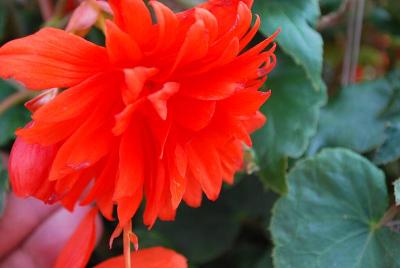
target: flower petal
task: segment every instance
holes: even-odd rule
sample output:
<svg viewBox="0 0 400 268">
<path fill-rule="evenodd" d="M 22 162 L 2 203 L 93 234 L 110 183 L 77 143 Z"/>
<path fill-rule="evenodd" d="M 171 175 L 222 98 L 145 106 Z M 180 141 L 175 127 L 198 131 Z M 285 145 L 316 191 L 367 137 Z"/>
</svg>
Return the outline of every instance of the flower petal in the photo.
<svg viewBox="0 0 400 268">
<path fill-rule="evenodd" d="M 111 63 L 124 67 L 132 66 L 138 63 L 142 58 L 143 54 L 140 48 L 136 42 L 128 34 L 124 32 L 116 25 L 112 21 L 108 20 L 106 22 L 106 44 L 107 50 Z"/>
<path fill-rule="evenodd" d="M 118 26 L 129 34 L 133 38 L 134 38 L 139 45 L 143 46 L 146 44 L 150 37 L 152 22 L 151 15 L 146 5 L 143 0 L 110 0 L 109 2 L 114 12 L 115 16 L 115 20 Z"/>
<path fill-rule="evenodd" d="M 221 148 L 219 150 L 220 157 L 221 161 L 222 173 L 224 181 L 230 184 L 233 184 L 234 180 L 234 174 L 242 167 L 243 159 L 243 152 L 242 145 L 241 143 L 237 141 L 232 141 L 234 142 L 230 142 Z"/>
<path fill-rule="evenodd" d="M 88 213 L 79 225 L 63 249 L 61 253 L 57 259 L 56 263 L 54 267 L 57 268 L 85 267 L 87 263 L 94 248 L 96 237 L 96 221 L 97 210 L 98 209 L 94 208 L 88 212 Z"/>
<path fill-rule="evenodd" d="M 216 200 L 218 198 L 222 185 L 222 172 L 220 160 L 218 153 L 214 147 L 209 141 L 205 141 L 201 139 L 196 139 L 191 142 L 188 146 L 188 161 L 191 172 L 196 180 L 200 183 L 208 199 L 212 200 Z"/>
<path fill-rule="evenodd" d="M 43 146 L 36 144 L 27 144 L 22 138 L 18 137 L 14 144 L 10 155 L 9 164 L 9 172 L 11 185 L 15 194 L 22 197 L 27 197 L 31 195 L 34 195 L 48 178 L 50 168 L 56 154 L 57 150 L 56 146 Z"/>
<path fill-rule="evenodd" d="M 132 267 L 139 268 L 187 268 L 188 266 L 186 258 L 172 250 L 166 248 L 160 247 L 154 247 L 152 248 L 144 249 L 131 253 L 131 259 Z M 107 260 L 99 264 L 94 268 L 125 268 L 124 256 L 119 256 Z"/>
<path fill-rule="evenodd" d="M 207 126 L 210 122 L 214 114 L 216 106 L 216 101 L 205 101 L 181 96 L 171 105 L 174 111 L 174 120 L 183 127 L 194 131 L 198 131 L 202 129 Z"/>
<path fill-rule="evenodd" d="M 45 91 L 39 95 L 28 101 L 23 105 L 29 110 L 29 111 L 33 113 L 37 111 L 40 108 L 55 98 L 58 94 L 58 89 L 54 88 L 55 89 L 50 89 Z"/>
<path fill-rule="evenodd" d="M 175 62 L 172 68 L 173 72 L 178 66 L 180 67 L 199 59 L 200 59 L 207 55 L 208 50 L 209 46 L 210 37 L 209 32 L 203 20 L 198 19 L 190 28 L 176 58 Z"/>
<path fill-rule="evenodd" d="M 36 111 L 33 115 L 34 121 L 49 122 L 47 123 L 64 121 L 78 117 L 84 114 L 89 114 L 98 100 L 100 98 L 110 91 L 110 87 L 115 86 L 110 82 L 113 81 L 114 83 L 114 79 L 110 79 L 111 74 L 104 74 L 100 75 L 97 75 L 88 79 L 82 83 L 74 87 L 67 89 L 58 95 L 50 102 Z"/>
<path fill-rule="evenodd" d="M 157 18 L 158 30 L 158 38 L 154 48 L 150 53 L 155 53 L 164 50 L 168 49 L 175 40 L 177 32 L 179 22 L 176 16 L 173 11 L 166 6 L 160 2 L 156 1 L 149 1 L 149 3 L 153 8 L 155 14 Z"/>
<path fill-rule="evenodd" d="M 202 189 L 200 184 L 189 172 L 187 175 L 187 183 L 185 192 L 183 198 L 187 205 L 191 207 L 197 208 L 200 207 L 202 200 Z"/>
<path fill-rule="evenodd" d="M 186 174 L 188 158 L 187 160 L 187 154 L 185 150 L 181 145 L 177 144 L 174 150 L 170 150 L 171 153 L 167 155 L 170 180 L 170 184 L 171 202 L 173 209 L 177 209 L 182 199 L 186 189 L 187 180 Z"/>
<path fill-rule="evenodd" d="M 5 79 L 10 78 L 14 78 L 24 83 L 28 88 L 38 90 L 42 89 L 71 87 L 96 74 L 103 71 L 108 68 L 108 57 L 105 49 L 89 42 L 79 37 L 54 28 L 44 28 L 35 34 L 30 36 L 12 41 L 0 48 L 0 77 Z"/>
<path fill-rule="evenodd" d="M 114 195 L 114 200 L 118 200 L 121 198 L 131 196 L 135 194 L 143 188 L 144 179 L 146 170 L 145 165 L 146 165 L 145 148 L 144 143 L 148 142 L 143 130 L 145 126 L 141 121 L 134 118 L 131 125 L 122 136 L 119 148 L 119 174 Z"/>
<path fill-rule="evenodd" d="M 266 100 L 270 97 L 272 91 L 264 92 L 250 89 L 245 89 L 236 92 L 235 94 L 224 100 L 219 103 L 220 107 L 225 110 L 230 112 L 232 116 L 233 115 L 239 116 L 242 115 L 252 115 L 258 111 L 262 104 L 264 104 Z"/>
<path fill-rule="evenodd" d="M 161 89 L 154 93 L 148 96 L 148 99 L 151 103 L 158 114 L 162 120 L 166 120 L 167 118 L 167 102 L 169 98 L 170 98 L 178 92 L 180 87 L 179 83 L 171 82 L 166 82 Z"/>
<path fill-rule="evenodd" d="M 165 168 L 162 161 L 159 160 L 157 164 L 155 170 L 149 179 L 149 182 L 145 185 L 147 185 L 146 190 L 146 206 L 143 217 L 145 225 L 149 226 L 150 229 L 154 224 L 157 218 L 160 208 L 161 204 L 161 200 L 162 194 L 166 185 L 165 180 L 166 182 L 166 175 Z"/>
<path fill-rule="evenodd" d="M 109 152 L 113 145 L 113 136 L 110 130 L 113 122 L 111 119 L 107 121 L 101 116 L 97 116 L 98 110 L 95 110 L 91 117 L 61 146 L 53 163 L 50 174 L 50 180 L 57 180 L 66 175 L 89 167 L 94 164 Z"/>
</svg>

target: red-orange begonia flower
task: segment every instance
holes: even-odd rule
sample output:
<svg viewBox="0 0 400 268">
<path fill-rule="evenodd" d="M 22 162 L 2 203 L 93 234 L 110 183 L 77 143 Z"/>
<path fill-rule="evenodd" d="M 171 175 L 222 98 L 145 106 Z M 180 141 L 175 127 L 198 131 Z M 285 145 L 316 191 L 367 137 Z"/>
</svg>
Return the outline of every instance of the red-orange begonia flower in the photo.
<svg viewBox="0 0 400 268">
<path fill-rule="evenodd" d="M 258 91 L 275 64 L 273 36 L 246 50 L 259 28 L 261 19 L 257 16 L 252 27 L 251 0 L 213 0 L 181 13 L 175 13 L 158 1 L 149 1 L 155 15 L 156 23 L 143 0 L 109 0 L 115 20 L 106 22 L 106 47 L 98 46 L 79 37 L 58 29 L 45 28 L 33 35 L 12 41 L 0 48 L 0 77 L 17 79 L 33 90 L 53 88 L 67 88 L 49 102 L 33 110 L 32 122 L 17 132 L 18 138 L 13 147 L 10 160 L 10 178 L 15 194 L 22 196 L 34 196 L 48 203 L 59 201 L 70 210 L 80 199 L 80 204 L 95 203 L 105 217 L 112 220 L 113 205 L 116 204 L 120 230 L 129 225 L 141 202 L 145 199 L 144 223 L 151 227 L 157 219 L 172 220 L 182 199 L 193 208 L 200 205 L 203 191 L 210 201 L 218 197 L 223 182 L 232 183 L 234 174 L 242 166 L 242 143 L 251 146 L 250 133 L 264 124 L 265 118 L 258 110 L 271 93 Z M 30 103 L 40 104 L 43 96 Z"/>
</svg>

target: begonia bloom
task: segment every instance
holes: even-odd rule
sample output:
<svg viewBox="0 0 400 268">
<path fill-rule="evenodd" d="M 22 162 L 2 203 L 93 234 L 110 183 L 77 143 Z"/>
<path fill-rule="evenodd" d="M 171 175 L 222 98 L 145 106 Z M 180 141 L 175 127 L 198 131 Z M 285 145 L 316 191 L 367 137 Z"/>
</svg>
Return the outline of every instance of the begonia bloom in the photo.
<svg viewBox="0 0 400 268">
<path fill-rule="evenodd" d="M 223 182 L 232 183 L 234 174 L 241 168 L 243 155 L 242 148 L 243 143 L 251 146 L 250 134 L 265 123 L 265 117 L 258 110 L 271 93 L 258 91 L 275 65 L 273 36 L 249 48 L 250 43 L 258 30 L 261 21 L 257 15 L 252 26 L 251 0 L 212 0 L 187 11 L 175 13 L 160 2 L 150 1 L 148 6 L 141 0 L 109 0 L 115 19 L 106 21 L 106 46 L 102 47 L 59 29 L 45 28 L 30 36 L 12 41 L 0 48 L 0 77 L 19 80 L 32 90 L 59 88 L 64 90 L 50 101 L 33 111 L 32 122 L 17 132 L 17 140 L 12 150 L 10 161 L 10 179 L 15 192 L 21 196 L 34 196 L 48 203 L 61 202 L 66 208 L 73 209 L 76 203 L 87 204 L 94 203 L 106 218 L 112 219 L 113 206 L 116 204 L 120 230 L 128 225 L 143 200 L 145 200 L 144 221 L 150 228 L 157 219 L 172 220 L 182 199 L 192 207 L 200 207 L 203 191 L 210 201 L 218 198 Z M 151 15 L 149 8 L 154 11 L 155 19 Z"/>
</svg>

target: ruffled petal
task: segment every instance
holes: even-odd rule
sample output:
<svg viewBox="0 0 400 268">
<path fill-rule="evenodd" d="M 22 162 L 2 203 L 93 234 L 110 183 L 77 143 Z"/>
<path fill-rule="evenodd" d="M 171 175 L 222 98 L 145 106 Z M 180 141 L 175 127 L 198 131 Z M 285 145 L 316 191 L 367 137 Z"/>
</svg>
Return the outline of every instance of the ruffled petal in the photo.
<svg viewBox="0 0 400 268">
<path fill-rule="evenodd" d="M 233 184 L 234 180 L 234 174 L 242 167 L 243 159 L 243 148 L 242 150 L 243 145 L 238 141 L 234 141 L 230 142 L 223 147 L 218 150 L 220 155 L 221 162 L 222 174 L 224 181 L 229 184 Z"/>
<path fill-rule="evenodd" d="M 143 185 L 145 177 L 146 165 L 146 160 L 144 143 L 147 142 L 148 138 L 144 136 L 143 128 L 145 127 L 142 121 L 136 119 L 132 121 L 132 126 L 128 128 L 126 132 L 122 136 L 119 148 L 119 176 L 117 180 L 114 196 L 114 200 L 119 200 L 120 198 L 132 196 L 143 189 Z"/>
<path fill-rule="evenodd" d="M 110 0 L 109 2 L 114 12 L 116 22 L 118 26 L 129 34 L 137 43 L 143 47 L 149 41 L 151 32 L 152 22 L 151 15 L 146 5 L 143 0 Z"/>
<path fill-rule="evenodd" d="M 202 58 L 207 55 L 208 50 L 209 46 L 210 37 L 209 32 L 203 20 L 198 19 L 190 28 L 176 58 L 173 66 L 171 72 L 175 70 L 178 66 L 180 67 L 197 60 Z"/>
<path fill-rule="evenodd" d="M 182 199 L 186 189 L 187 181 L 187 164 L 188 160 L 187 158 L 187 154 L 185 150 L 181 145 L 177 144 L 175 148 L 168 151 L 171 152 L 167 156 L 168 167 L 170 180 L 170 185 L 171 201 L 173 209 L 177 209 Z"/>
<path fill-rule="evenodd" d="M 217 199 L 221 190 L 222 184 L 222 172 L 220 160 L 219 155 L 214 146 L 207 141 L 200 139 L 196 139 L 191 142 L 188 146 L 188 161 L 190 170 L 194 177 L 200 184 L 208 199 L 213 200 Z"/>
<path fill-rule="evenodd" d="M 51 101 L 36 111 L 33 115 L 33 119 L 36 121 L 52 123 L 53 122 L 59 122 L 77 118 L 84 114 L 88 114 L 92 111 L 93 107 L 99 99 L 104 97 L 109 92 L 111 87 L 116 86 L 114 83 L 114 78 L 110 80 L 110 76 L 115 76 L 115 74 L 110 73 L 95 76 L 74 87 L 68 89 L 59 94 Z"/>
<path fill-rule="evenodd" d="M 115 64 L 122 67 L 128 67 L 136 64 L 142 59 L 143 55 L 142 51 L 134 39 L 133 39 L 126 33 L 119 29 L 117 25 L 107 19 L 106 24 L 106 44 L 107 50 L 111 63 Z"/>
<path fill-rule="evenodd" d="M 93 165 L 109 152 L 113 145 L 113 136 L 110 130 L 112 125 L 111 118 L 108 122 L 104 118 L 95 114 L 99 111 L 94 111 L 91 117 L 61 146 L 53 163 L 50 174 L 50 180 L 57 180 L 69 174 L 89 167 Z"/>
<path fill-rule="evenodd" d="M 265 92 L 249 89 L 245 89 L 236 92 L 235 94 L 219 103 L 220 108 L 230 112 L 231 115 L 239 116 L 242 115 L 253 115 L 258 111 L 262 104 L 264 104 L 271 94 L 271 91 Z"/>
<path fill-rule="evenodd" d="M 61 252 L 56 261 L 55 268 L 66 268 L 77 267 L 75 268 L 85 267 L 87 263 L 94 248 L 96 237 L 96 221 L 97 209 L 93 207 L 83 219 Z"/>
<path fill-rule="evenodd" d="M 174 111 L 174 120 L 183 127 L 194 131 L 198 131 L 202 129 L 208 125 L 212 119 L 216 108 L 216 101 L 206 101 L 185 97 L 178 97 L 174 102 L 172 106 Z"/>
<path fill-rule="evenodd" d="M 151 228 L 154 224 L 157 218 L 159 211 L 160 211 L 162 194 L 164 191 L 164 187 L 166 187 L 166 173 L 165 168 L 163 162 L 159 160 L 156 166 L 154 164 L 155 170 L 149 179 L 149 180 L 146 184 L 146 206 L 143 217 L 144 224 Z"/>
<path fill-rule="evenodd" d="M 104 48 L 91 43 L 82 38 L 58 29 L 50 28 L 45 28 L 33 35 L 12 41 L 0 48 L 0 77 L 5 79 L 9 78 L 13 78 L 22 82 L 30 89 L 66 88 L 76 85 L 88 78 L 107 69 L 109 65 L 107 54 Z"/>
<path fill-rule="evenodd" d="M 187 177 L 187 183 L 185 191 L 183 198 L 187 205 L 188 205 L 195 208 L 200 207 L 200 206 L 202 202 L 202 194 L 203 196 L 202 188 L 199 182 L 195 179 L 193 175 L 188 172 Z"/>
<path fill-rule="evenodd" d="M 157 18 L 158 28 L 158 37 L 154 49 L 149 53 L 154 54 L 158 52 L 167 50 L 175 40 L 177 32 L 179 22 L 176 16 L 173 11 L 160 2 L 156 1 L 149 1 L 149 3 L 153 8 L 154 11 Z"/>
<path fill-rule="evenodd" d="M 14 144 L 10 155 L 9 164 L 9 172 L 11 185 L 15 194 L 22 197 L 27 197 L 34 194 L 44 189 L 39 189 L 45 184 L 48 177 L 51 164 L 57 152 L 57 146 L 43 146 L 36 144 L 28 144 L 21 138 L 17 138 Z M 47 193 L 47 197 L 51 195 L 51 193 Z"/>
<path fill-rule="evenodd" d="M 167 106 L 167 102 L 172 96 L 176 94 L 179 90 L 180 85 L 178 83 L 172 82 L 166 82 L 161 89 L 154 93 L 148 96 L 148 99 L 151 103 L 158 114 L 162 120 L 166 120 L 167 118 L 167 113 L 168 111 Z"/>
</svg>

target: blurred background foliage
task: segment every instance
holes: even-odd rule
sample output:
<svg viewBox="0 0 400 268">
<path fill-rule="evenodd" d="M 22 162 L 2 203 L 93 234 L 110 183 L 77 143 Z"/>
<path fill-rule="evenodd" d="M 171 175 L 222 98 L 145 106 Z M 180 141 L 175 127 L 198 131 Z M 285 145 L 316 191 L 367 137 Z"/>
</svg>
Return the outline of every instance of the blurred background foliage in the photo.
<svg viewBox="0 0 400 268">
<path fill-rule="evenodd" d="M 281 28 L 278 38 L 278 66 L 270 75 L 264 89 L 272 89 L 272 96 L 262 109 L 268 118 L 268 123 L 254 135 L 254 148 L 246 151 L 245 172 L 237 175 L 235 186 L 225 186 L 218 201 L 214 203 L 204 200 L 201 208 L 193 209 L 183 206 L 179 210 L 175 222 L 158 222 L 151 231 L 146 230 L 138 216 L 135 229 L 140 238 L 140 246 L 164 245 L 175 249 L 188 257 L 191 267 L 208 268 L 219 267 L 248 268 L 289 267 L 303 268 L 314 267 L 400 267 L 400 241 L 398 211 L 395 200 L 399 200 L 399 180 L 395 191 L 393 184 L 400 174 L 400 0 L 255 0 L 254 12 L 261 16 L 262 26 L 258 36 L 259 40 Z M 44 26 L 65 27 L 77 1 L 57 0 L 52 2 L 53 12 L 49 18 L 38 0 L 0 0 L 0 44 L 32 33 Z M 7 157 L 14 139 L 14 130 L 29 121 L 29 114 L 22 104 L 33 95 L 14 81 L 0 81 L 0 149 L 3 168 L 0 172 L 0 200 L 8 190 L 6 168 Z M 105 222 L 105 233 L 91 260 L 91 265 L 122 252 L 122 246 L 118 240 L 112 250 L 108 250 L 108 238 L 116 223 Z M 201 0 L 164 0 L 165 3 L 177 10 L 189 8 Z M 101 45 L 105 41 L 100 30 L 93 28 L 86 37 Z"/>
</svg>

